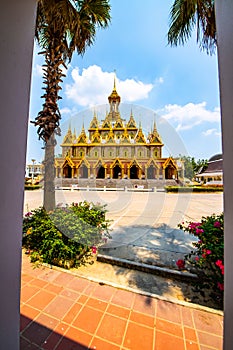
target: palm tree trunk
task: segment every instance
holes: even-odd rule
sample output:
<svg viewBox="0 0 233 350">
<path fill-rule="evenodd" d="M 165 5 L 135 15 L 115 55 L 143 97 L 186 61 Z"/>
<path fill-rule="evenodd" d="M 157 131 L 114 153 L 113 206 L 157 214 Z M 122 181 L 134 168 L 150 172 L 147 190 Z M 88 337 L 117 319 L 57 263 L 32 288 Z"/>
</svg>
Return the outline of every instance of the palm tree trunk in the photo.
<svg viewBox="0 0 233 350">
<path fill-rule="evenodd" d="M 44 195 L 43 204 L 46 211 L 50 211 L 54 209 L 55 207 L 55 182 L 54 184 L 55 176 L 55 169 L 54 165 L 55 155 L 55 137 L 53 133 L 52 135 L 45 145 L 45 149 L 44 168 Z"/>
</svg>

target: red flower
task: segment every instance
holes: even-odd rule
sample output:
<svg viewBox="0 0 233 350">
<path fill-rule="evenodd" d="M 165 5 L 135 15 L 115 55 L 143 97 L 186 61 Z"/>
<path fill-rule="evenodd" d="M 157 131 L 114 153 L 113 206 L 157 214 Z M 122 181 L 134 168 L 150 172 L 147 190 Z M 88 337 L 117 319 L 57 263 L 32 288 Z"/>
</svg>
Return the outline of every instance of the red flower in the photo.
<svg viewBox="0 0 233 350">
<path fill-rule="evenodd" d="M 199 257 L 197 255 L 195 258 L 195 261 L 199 261 Z"/>
<path fill-rule="evenodd" d="M 180 259 L 176 261 L 176 265 L 177 265 L 179 269 L 183 269 L 185 266 L 185 261 L 182 259 Z"/>
<path fill-rule="evenodd" d="M 208 255 L 212 254 L 212 251 L 207 249 L 206 252 L 207 256 Z"/>
<path fill-rule="evenodd" d="M 92 253 L 95 254 L 97 253 L 97 249 L 94 245 L 92 248 Z"/>
<path fill-rule="evenodd" d="M 224 290 L 224 284 L 219 282 L 218 281 L 217 285 L 221 292 L 222 291 Z"/>
<path fill-rule="evenodd" d="M 222 264 L 223 266 L 222 260 L 218 260 L 215 262 L 216 266 L 217 266 L 221 268 Z"/>
<path fill-rule="evenodd" d="M 219 228 L 221 227 L 221 223 L 219 221 L 215 221 L 217 222 L 214 222 L 214 227 Z"/>
</svg>

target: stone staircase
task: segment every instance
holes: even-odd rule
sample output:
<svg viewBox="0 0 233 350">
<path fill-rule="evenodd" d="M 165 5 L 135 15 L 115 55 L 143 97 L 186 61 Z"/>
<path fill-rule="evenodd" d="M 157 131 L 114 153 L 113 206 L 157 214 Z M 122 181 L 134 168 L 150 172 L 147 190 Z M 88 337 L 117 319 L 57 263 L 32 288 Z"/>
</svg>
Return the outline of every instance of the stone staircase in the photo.
<svg viewBox="0 0 233 350">
<path fill-rule="evenodd" d="M 176 180 L 158 180 L 136 179 L 80 179 L 60 178 L 55 178 L 55 187 L 71 187 L 72 185 L 76 185 L 80 187 L 101 188 L 129 188 L 138 188 L 142 187 L 145 189 L 162 189 L 166 186 L 176 186 L 177 184 Z"/>
</svg>

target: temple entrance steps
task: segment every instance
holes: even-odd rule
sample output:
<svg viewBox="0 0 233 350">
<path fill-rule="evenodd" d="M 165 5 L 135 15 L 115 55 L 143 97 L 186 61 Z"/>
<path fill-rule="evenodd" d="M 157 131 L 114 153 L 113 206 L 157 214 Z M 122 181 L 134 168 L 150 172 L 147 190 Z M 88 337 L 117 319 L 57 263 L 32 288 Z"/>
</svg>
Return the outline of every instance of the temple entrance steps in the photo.
<svg viewBox="0 0 233 350">
<path fill-rule="evenodd" d="M 55 187 L 72 187 L 72 185 L 76 185 L 79 187 L 102 188 L 106 187 L 107 188 L 132 188 L 154 189 L 152 188 L 158 189 L 162 189 L 166 186 L 176 186 L 177 184 L 176 180 L 162 180 L 132 179 L 94 179 L 61 178 L 55 178 Z"/>
</svg>

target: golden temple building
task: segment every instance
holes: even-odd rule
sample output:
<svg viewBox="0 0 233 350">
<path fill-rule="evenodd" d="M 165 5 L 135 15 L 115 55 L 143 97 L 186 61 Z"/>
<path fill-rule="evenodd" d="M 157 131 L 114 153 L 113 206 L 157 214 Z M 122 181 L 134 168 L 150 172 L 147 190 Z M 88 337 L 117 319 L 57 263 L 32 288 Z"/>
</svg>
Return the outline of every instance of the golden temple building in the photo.
<svg viewBox="0 0 233 350">
<path fill-rule="evenodd" d="M 100 122 L 95 112 L 89 126 L 88 134 L 83 126 L 79 136 L 69 128 L 65 136 L 61 145 L 62 149 L 62 156 L 55 159 L 56 178 L 85 179 L 136 179 L 141 180 L 148 179 L 155 180 L 178 179 L 178 167 L 175 160 L 171 157 L 167 158 L 162 158 L 162 149 L 164 145 L 157 130 L 155 121 L 150 133 L 146 136 L 143 132 L 141 123 L 137 124 L 131 111 L 128 120 L 122 119 L 119 108 L 121 98 L 118 94 L 116 88 L 115 79 L 112 92 L 108 98 L 109 106 L 109 111 L 104 119 Z"/>
</svg>

